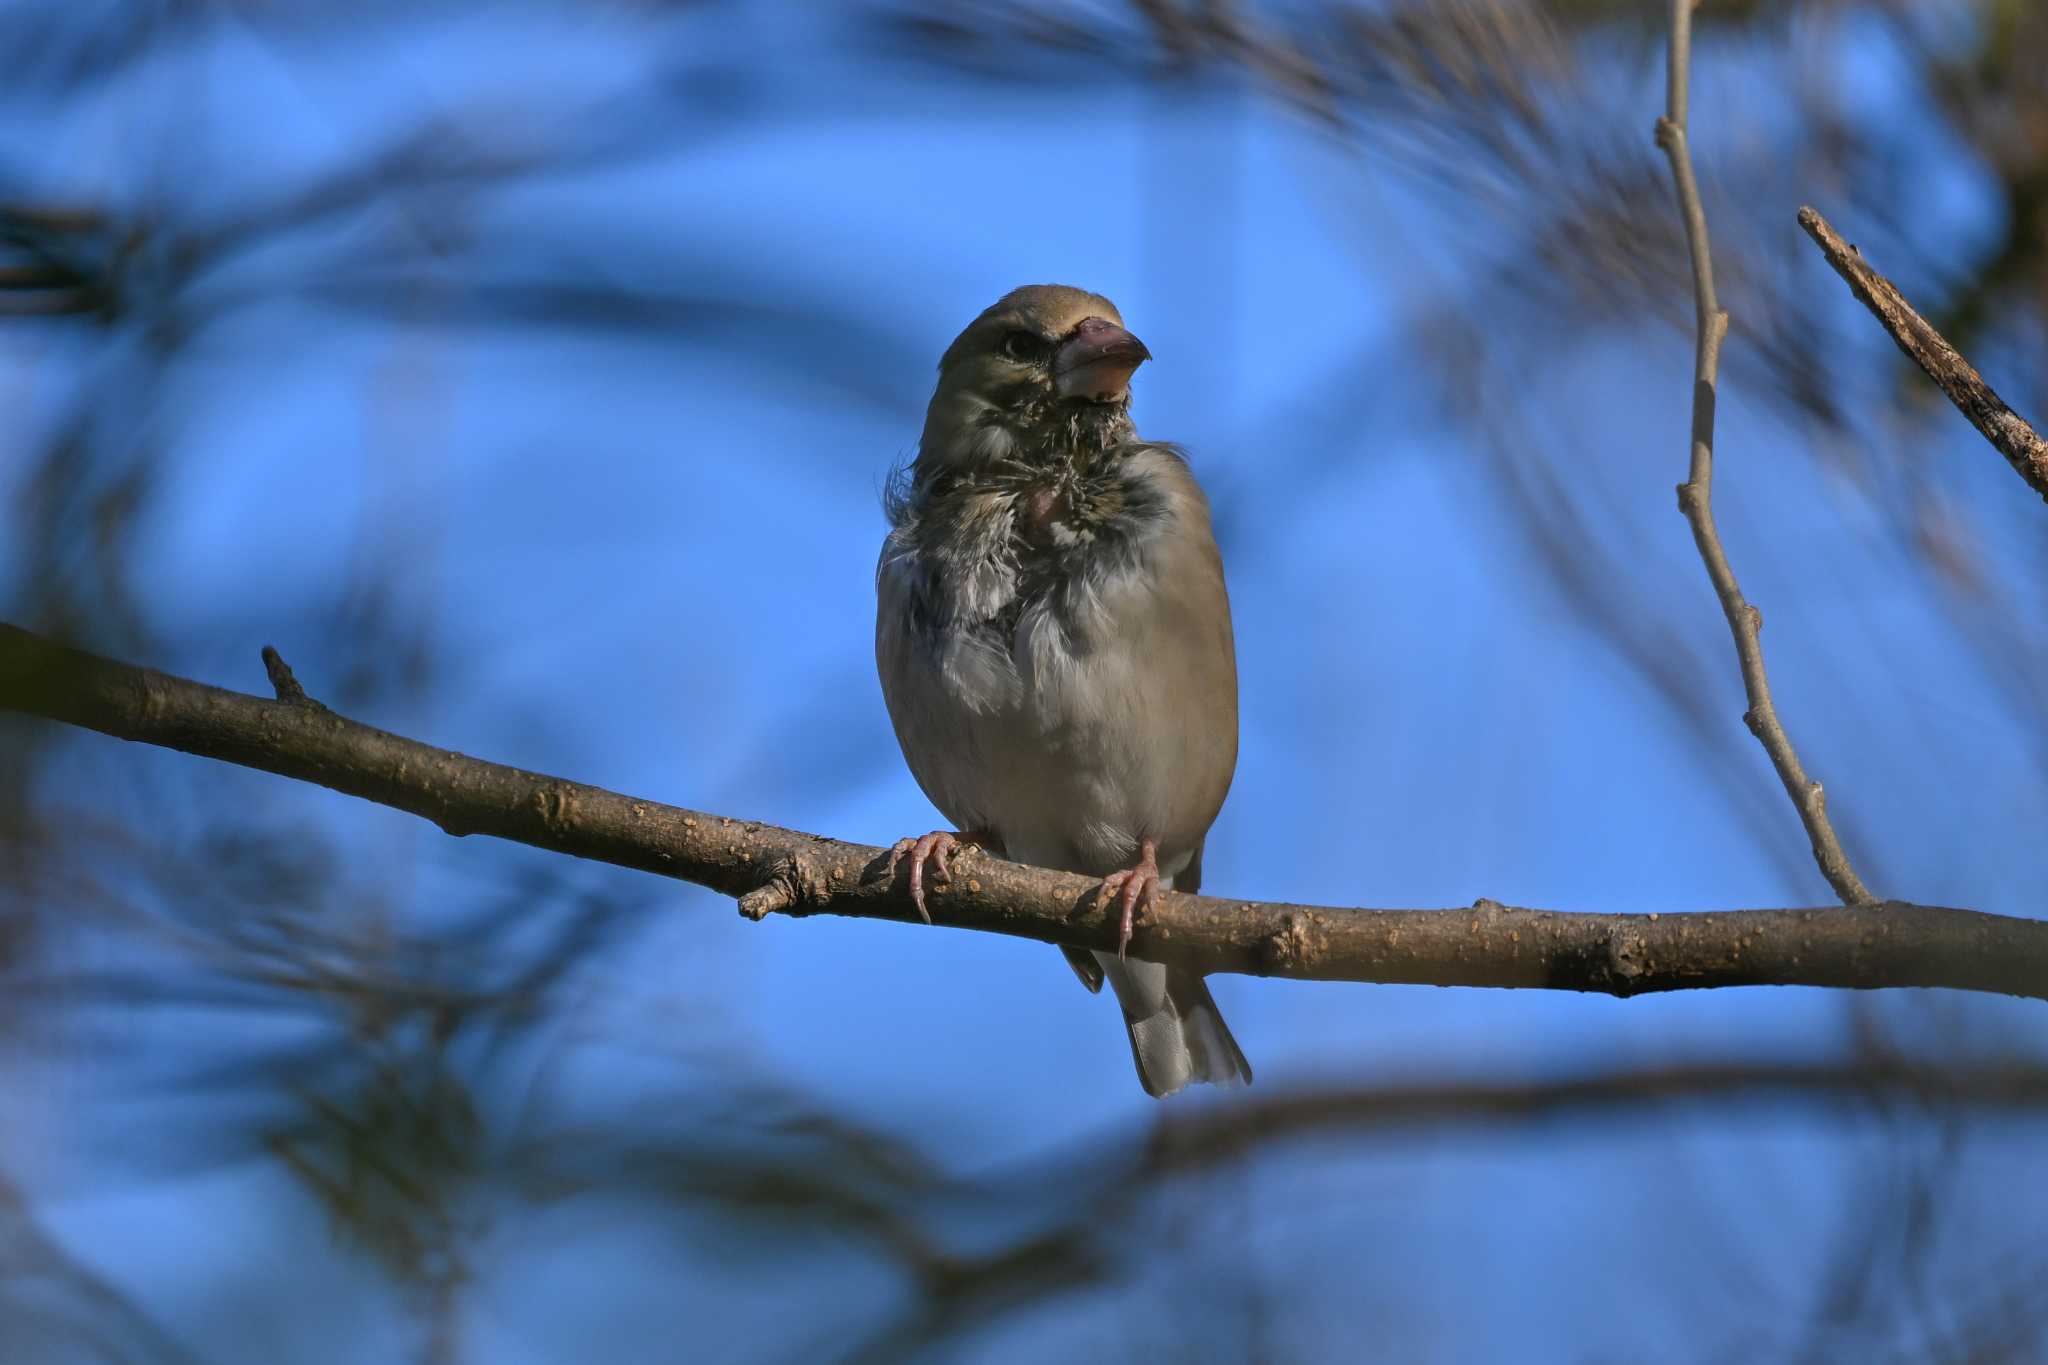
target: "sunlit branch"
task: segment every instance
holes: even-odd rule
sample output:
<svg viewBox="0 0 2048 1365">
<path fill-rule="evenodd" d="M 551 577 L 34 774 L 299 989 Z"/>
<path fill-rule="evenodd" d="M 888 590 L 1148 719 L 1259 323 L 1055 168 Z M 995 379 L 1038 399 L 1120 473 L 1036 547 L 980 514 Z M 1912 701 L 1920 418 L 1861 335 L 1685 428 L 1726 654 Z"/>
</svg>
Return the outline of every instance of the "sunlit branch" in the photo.
<svg viewBox="0 0 2048 1365">
<path fill-rule="evenodd" d="M 1762 653 L 1760 612 L 1744 598 L 1723 546 L 1712 514 L 1713 447 L 1720 348 L 1728 328 L 1728 315 L 1717 303 L 1707 226 L 1687 142 L 1692 0 L 1672 0 L 1666 113 L 1656 123 L 1656 142 L 1667 154 L 1687 239 L 1695 289 L 1696 357 L 1689 478 L 1678 486 L 1678 498 L 1733 636 L 1748 703 L 1743 719 L 1765 749 L 1803 823 L 1822 874 L 1845 904 L 1870 904 L 1875 899 L 1857 875 L 1827 816 L 1824 788 L 1807 775 L 1774 707 Z"/>
<path fill-rule="evenodd" d="M 1464 909 L 1346 909 L 1173 894 L 1140 922 L 1131 950 L 1149 959 L 1184 963 L 1198 970 L 1305 979 L 1580 990 L 1624 996 L 1686 988 L 1773 984 L 1851 987 L 1943 986 L 2048 999 L 2048 922 L 1904 903 L 1671 914 L 1596 914 L 1523 909 L 1484 900 Z M 823 913 L 914 922 L 919 915 L 884 849 L 666 805 L 466 756 L 350 721 L 298 693 L 276 700 L 234 692 L 72 650 L 12 626 L 0 625 L 0 707 L 310 782 L 432 820 L 452 835 L 487 834 L 549 850 L 690 881 L 736 897 L 748 917 Z M 1080 947 L 1114 949 L 1118 922 L 1091 879 L 1004 862 L 976 851 L 956 861 L 954 877 L 926 895 L 935 923 Z"/>
<path fill-rule="evenodd" d="M 1893 283 L 1867 263 L 1854 244 L 1846 242 L 1815 209 L 1802 206 L 1797 219 L 1831 265 L 1878 320 L 1899 348 L 1925 372 L 2033 490 L 2048 501 L 2048 441 L 2004 402 L 1975 369 L 1902 295 Z"/>
</svg>

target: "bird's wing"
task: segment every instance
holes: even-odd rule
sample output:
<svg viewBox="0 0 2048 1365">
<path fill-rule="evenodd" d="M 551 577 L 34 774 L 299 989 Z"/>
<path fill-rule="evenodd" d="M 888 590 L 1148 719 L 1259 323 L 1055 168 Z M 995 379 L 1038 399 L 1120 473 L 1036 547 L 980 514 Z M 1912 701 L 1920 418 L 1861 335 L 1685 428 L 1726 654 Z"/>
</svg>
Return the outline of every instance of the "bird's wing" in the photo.
<svg viewBox="0 0 2048 1365">
<path fill-rule="evenodd" d="M 1069 966 L 1073 969 L 1080 981 L 1090 993 L 1099 993 L 1105 979 L 1104 969 L 1091 950 L 1062 946 L 1061 951 Z"/>
<path fill-rule="evenodd" d="M 1142 765 L 1160 802 L 1151 819 L 1163 855 L 1193 846 L 1192 859 L 1174 881 L 1175 890 L 1192 890 L 1199 884 L 1201 844 L 1223 803 L 1236 767 L 1238 735 L 1237 686 L 1233 632 L 1221 558 L 1212 531 L 1207 501 L 1181 459 L 1161 457 L 1152 465 L 1160 484 L 1170 490 L 1177 514 L 1158 551 L 1156 589 L 1146 607 L 1147 620 L 1130 628 L 1151 664 L 1143 711 L 1151 729 Z"/>
</svg>

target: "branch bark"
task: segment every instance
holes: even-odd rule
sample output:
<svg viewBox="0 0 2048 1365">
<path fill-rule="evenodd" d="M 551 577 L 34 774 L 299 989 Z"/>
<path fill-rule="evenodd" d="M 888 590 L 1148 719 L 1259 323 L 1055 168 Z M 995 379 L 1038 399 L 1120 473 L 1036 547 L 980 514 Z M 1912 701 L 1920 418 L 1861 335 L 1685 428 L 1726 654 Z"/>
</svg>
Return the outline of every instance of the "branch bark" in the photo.
<svg viewBox="0 0 2048 1365">
<path fill-rule="evenodd" d="M 1801 207 L 1797 220 L 1855 295 L 1874 314 L 1902 352 L 1915 362 L 2036 493 L 2048 501 L 2048 444 L 2031 425 L 2006 405 L 1980 374 L 1902 295 L 1894 284 L 1868 264 L 1854 245 L 1845 241 L 1814 208 Z"/>
<path fill-rule="evenodd" d="M 1205 971 L 1320 980 L 1578 990 L 1627 996 L 1687 988 L 1775 984 L 1861 988 L 1939 986 L 2048 999 L 2048 922 L 1904 903 L 1671 914 L 1592 914 L 1525 909 L 1483 900 L 1461 909 L 1344 909 L 1167 893 L 1138 926 L 1132 951 Z M 692 882 L 735 897 L 748 917 L 823 914 L 917 922 L 917 912 L 885 849 L 662 804 L 474 758 L 350 721 L 303 695 L 278 659 L 271 670 L 285 699 L 254 697 L 75 651 L 13 626 L 0 625 L 0 707 L 310 782 L 429 819 L 453 835 L 483 834 Z M 1009 863 L 976 851 L 954 859 L 955 876 L 926 894 L 936 924 L 1113 951 L 1119 922 L 1091 879 Z"/>
<path fill-rule="evenodd" d="M 1762 614 L 1745 599 L 1720 539 L 1712 510 L 1712 493 L 1718 361 L 1730 318 L 1717 302 L 1707 226 L 1688 146 L 1688 116 L 1692 10 L 1699 0 L 1672 0 L 1666 112 L 1656 123 L 1655 138 L 1668 157 L 1680 215 L 1685 228 L 1695 288 L 1696 319 L 1696 363 L 1688 481 L 1677 486 L 1678 499 L 1733 636 L 1748 703 L 1743 719 L 1763 746 L 1803 824 L 1820 871 L 1845 905 L 1867 905 L 1876 900 L 1857 874 L 1828 817 L 1823 784 L 1809 778 L 1775 710 L 1761 647 Z"/>
</svg>

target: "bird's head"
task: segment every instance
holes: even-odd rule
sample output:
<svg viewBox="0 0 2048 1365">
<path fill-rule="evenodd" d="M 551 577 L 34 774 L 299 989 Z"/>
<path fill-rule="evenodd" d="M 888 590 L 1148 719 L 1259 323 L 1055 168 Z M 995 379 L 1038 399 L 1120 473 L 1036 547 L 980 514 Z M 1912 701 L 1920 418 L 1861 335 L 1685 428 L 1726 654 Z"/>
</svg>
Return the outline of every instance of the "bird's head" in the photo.
<svg viewBox="0 0 2048 1365">
<path fill-rule="evenodd" d="M 993 464 L 1019 456 L 1040 444 L 1035 438 L 1054 429 L 1101 428 L 1125 422 L 1131 373 L 1151 355 L 1144 345 L 1124 328 L 1114 304 L 1099 295 L 1061 285 L 1033 285 L 1013 290 L 977 317 L 954 341 L 942 358 L 920 448 L 919 464 L 959 468 Z"/>
</svg>

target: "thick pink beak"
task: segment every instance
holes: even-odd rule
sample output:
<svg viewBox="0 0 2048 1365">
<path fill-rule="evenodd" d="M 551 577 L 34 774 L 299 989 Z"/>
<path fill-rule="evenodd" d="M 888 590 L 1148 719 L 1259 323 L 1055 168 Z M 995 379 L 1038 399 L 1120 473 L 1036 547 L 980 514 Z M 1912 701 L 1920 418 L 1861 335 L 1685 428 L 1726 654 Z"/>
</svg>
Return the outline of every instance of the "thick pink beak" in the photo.
<svg viewBox="0 0 2048 1365">
<path fill-rule="evenodd" d="M 1152 357 L 1141 341 L 1121 327 L 1097 316 L 1084 319 L 1055 354 L 1053 370 L 1057 389 L 1063 398 L 1083 398 L 1100 402 L 1114 401 L 1126 395 L 1129 378 L 1138 366 Z"/>
</svg>

